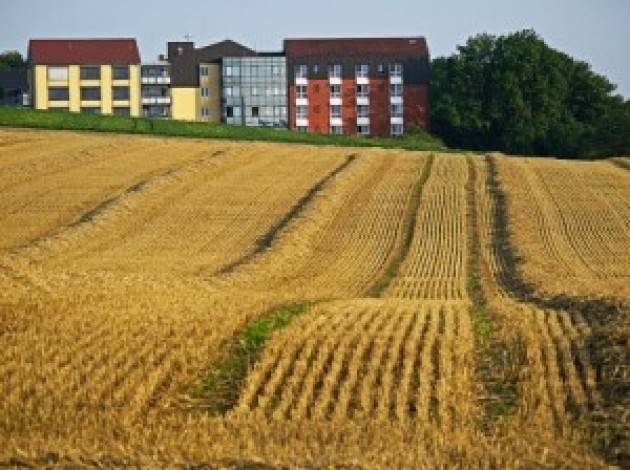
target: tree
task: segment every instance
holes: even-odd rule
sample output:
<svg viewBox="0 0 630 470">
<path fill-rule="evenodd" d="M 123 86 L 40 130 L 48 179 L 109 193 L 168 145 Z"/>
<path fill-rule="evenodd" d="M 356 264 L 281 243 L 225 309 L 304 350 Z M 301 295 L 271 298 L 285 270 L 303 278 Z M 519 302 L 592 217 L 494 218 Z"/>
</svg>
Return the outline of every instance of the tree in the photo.
<svg viewBox="0 0 630 470">
<path fill-rule="evenodd" d="M 433 130 L 449 144 L 457 147 L 483 150 L 494 149 L 510 153 L 573 156 L 607 155 L 616 152 L 630 152 L 626 139 L 619 135 L 611 136 L 611 129 L 627 129 L 630 124 L 628 112 L 630 105 L 619 96 L 612 96 L 615 88 L 606 78 L 592 72 L 589 65 L 551 48 L 533 31 L 527 30 L 505 36 L 497 37 L 484 34 L 471 38 L 450 57 L 434 59 L 432 67 L 432 116 Z"/>
<path fill-rule="evenodd" d="M 0 71 L 4 71 L 16 69 L 25 68 L 26 66 L 26 62 L 21 54 L 17 51 L 6 51 L 0 54 Z"/>
</svg>

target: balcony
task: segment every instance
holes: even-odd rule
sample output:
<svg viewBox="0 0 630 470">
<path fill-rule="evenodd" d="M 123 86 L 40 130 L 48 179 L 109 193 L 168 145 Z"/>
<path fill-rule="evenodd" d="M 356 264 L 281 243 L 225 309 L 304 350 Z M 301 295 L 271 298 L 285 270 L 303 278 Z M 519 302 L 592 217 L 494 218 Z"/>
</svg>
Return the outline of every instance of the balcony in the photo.
<svg viewBox="0 0 630 470">
<path fill-rule="evenodd" d="M 308 98 L 304 97 L 297 97 L 296 100 L 296 106 L 307 106 L 308 104 Z"/>
<path fill-rule="evenodd" d="M 359 106 L 369 106 L 370 102 L 369 96 L 365 96 L 359 95 L 356 98 L 356 104 Z"/>
<path fill-rule="evenodd" d="M 308 85 L 308 80 L 306 77 L 302 76 L 296 76 L 295 79 L 295 85 L 301 86 Z"/>
<path fill-rule="evenodd" d="M 171 83 L 171 79 L 170 76 L 142 76 L 141 79 L 141 83 L 143 84 L 150 85 L 154 84 L 159 85 L 167 85 Z"/>
<path fill-rule="evenodd" d="M 401 96 L 391 96 L 390 99 L 390 104 L 398 105 L 402 105 L 403 103 L 403 97 Z"/>
<path fill-rule="evenodd" d="M 342 99 L 339 95 L 339 97 L 331 96 L 329 100 L 329 104 L 332 106 L 341 106 L 342 104 Z"/>
<path fill-rule="evenodd" d="M 298 117 L 296 119 L 296 127 L 307 127 L 309 126 L 309 122 L 308 118 Z"/>
<path fill-rule="evenodd" d="M 342 83 L 342 77 L 340 76 L 329 76 L 329 84 L 332 85 L 341 85 Z"/>
<path fill-rule="evenodd" d="M 401 84 L 403 83 L 403 79 L 402 75 L 392 74 L 391 74 L 389 78 L 390 84 Z"/>
<path fill-rule="evenodd" d="M 142 104 L 145 105 L 169 105 L 171 102 L 171 97 L 169 96 L 143 96 L 142 99 Z"/>
<path fill-rule="evenodd" d="M 404 123 L 404 118 L 401 116 L 392 116 L 390 119 L 390 123 L 393 125 L 403 125 Z"/>
<path fill-rule="evenodd" d="M 370 118 L 368 117 L 357 117 L 357 125 L 360 126 L 369 126 L 370 124 Z"/>
<path fill-rule="evenodd" d="M 342 118 L 340 117 L 330 117 L 330 126 L 342 126 L 343 124 Z"/>
</svg>

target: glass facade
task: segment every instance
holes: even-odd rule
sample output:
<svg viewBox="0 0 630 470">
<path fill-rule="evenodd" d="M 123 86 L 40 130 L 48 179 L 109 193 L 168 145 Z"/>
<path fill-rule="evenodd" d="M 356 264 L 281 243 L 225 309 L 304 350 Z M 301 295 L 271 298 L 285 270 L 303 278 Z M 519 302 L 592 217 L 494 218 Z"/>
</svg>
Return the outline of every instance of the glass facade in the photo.
<svg viewBox="0 0 630 470">
<path fill-rule="evenodd" d="M 250 57 L 225 57 L 222 61 L 222 119 L 228 124 L 252 126 L 280 127 L 284 128 L 288 127 L 287 108 L 287 85 L 286 58 L 282 56 L 263 56 Z"/>
</svg>

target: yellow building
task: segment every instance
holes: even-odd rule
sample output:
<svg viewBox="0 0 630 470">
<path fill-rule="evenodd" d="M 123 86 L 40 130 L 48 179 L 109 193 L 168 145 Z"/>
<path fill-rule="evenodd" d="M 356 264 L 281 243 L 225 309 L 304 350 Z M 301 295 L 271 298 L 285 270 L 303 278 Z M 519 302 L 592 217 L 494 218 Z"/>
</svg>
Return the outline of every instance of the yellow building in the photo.
<svg viewBox="0 0 630 470">
<path fill-rule="evenodd" d="M 140 56 L 135 39 L 44 39 L 46 40 L 30 40 L 28 58 L 30 67 L 29 74 L 29 85 L 33 107 L 37 109 L 57 109 L 75 112 L 140 116 L 141 112 Z"/>
</svg>

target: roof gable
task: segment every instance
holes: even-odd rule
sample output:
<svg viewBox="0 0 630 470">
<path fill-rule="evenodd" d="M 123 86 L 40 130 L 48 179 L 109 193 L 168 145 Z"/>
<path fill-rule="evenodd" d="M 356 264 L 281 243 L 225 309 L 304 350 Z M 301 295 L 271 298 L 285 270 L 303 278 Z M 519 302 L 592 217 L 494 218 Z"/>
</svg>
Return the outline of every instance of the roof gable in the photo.
<svg viewBox="0 0 630 470">
<path fill-rule="evenodd" d="M 45 65 L 97 65 L 104 64 L 127 65 L 140 63 L 140 56 L 136 40 L 131 38 L 115 38 L 113 39 L 34 39 L 29 42 L 28 57 L 30 63 Z"/>
</svg>

